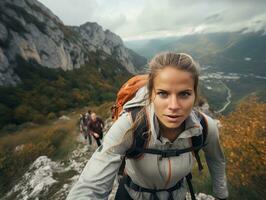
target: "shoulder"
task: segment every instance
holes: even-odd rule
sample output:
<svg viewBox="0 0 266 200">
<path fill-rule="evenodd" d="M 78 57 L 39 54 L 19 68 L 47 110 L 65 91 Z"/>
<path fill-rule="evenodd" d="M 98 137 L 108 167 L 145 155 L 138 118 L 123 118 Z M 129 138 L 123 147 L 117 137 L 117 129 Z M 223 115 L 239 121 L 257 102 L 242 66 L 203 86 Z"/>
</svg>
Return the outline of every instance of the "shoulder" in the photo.
<svg viewBox="0 0 266 200">
<path fill-rule="evenodd" d="M 127 128 L 132 126 L 132 122 L 131 113 L 129 112 L 125 112 L 120 116 L 119 116 L 117 120 L 113 123 L 112 127 L 122 127 Z"/>
<path fill-rule="evenodd" d="M 210 116 L 202 112 L 200 112 L 201 117 L 203 118 L 206 125 L 208 129 L 208 131 L 213 131 L 213 130 L 218 128 L 217 124 L 217 120 L 214 119 Z"/>
<path fill-rule="evenodd" d="M 107 135 L 112 135 L 114 137 L 121 137 L 123 135 L 131 128 L 132 124 L 131 114 L 129 112 L 125 112 L 114 122 L 109 130 L 108 129 Z"/>
<path fill-rule="evenodd" d="M 133 139 L 132 134 L 129 133 L 130 130 L 132 126 L 132 122 L 130 114 L 130 113 L 125 112 L 127 113 L 124 113 L 113 123 L 111 127 L 107 132 L 105 136 L 103 141 L 103 145 L 108 147 L 117 146 L 116 151 L 121 152 L 119 153 L 124 152 L 131 146 Z"/>
<path fill-rule="evenodd" d="M 214 119 L 208 115 L 204 113 L 200 112 L 202 113 L 200 113 L 203 118 L 207 128 L 207 136 L 206 141 L 207 145 L 209 142 L 210 144 L 214 142 L 214 141 L 218 141 L 219 139 L 219 131 L 217 122 L 219 122 L 215 119 Z"/>
</svg>

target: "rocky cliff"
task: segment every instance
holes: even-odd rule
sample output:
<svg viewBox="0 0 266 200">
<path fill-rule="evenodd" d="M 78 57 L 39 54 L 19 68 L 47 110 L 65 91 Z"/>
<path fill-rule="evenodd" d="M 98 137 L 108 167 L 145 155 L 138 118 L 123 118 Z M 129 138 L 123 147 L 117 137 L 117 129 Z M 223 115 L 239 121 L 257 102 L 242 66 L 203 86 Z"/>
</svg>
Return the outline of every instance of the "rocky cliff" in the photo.
<svg viewBox="0 0 266 200">
<path fill-rule="evenodd" d="M 41 3 L 35 0 L 0 0 L 0 85 L 11 85 L 15 86 L 20 80 L 19 76 L 14 71 L 15 68 L 20 66 L 17 60 L 18 56 L 26 60 L 35 60 L 41 65 L 50 68 L 61 68 L 64 70 L 70 70 L 81 67 L 83 65 L 90 62 L 89 56 L 92 52 L 97 54 L 100 60 L 104 60 L 110 56 L 115 59 L 118 63 L 131 73 L 136 73 L 146 63 L 146 59 L 133 52 L 125 47 L 120 37 L 108 30 L 104 30 L 101 26 L 96 23 L 87 22 L 80 26 L 71 27 L 63 24 L 63 22 Z"/>
</svg>

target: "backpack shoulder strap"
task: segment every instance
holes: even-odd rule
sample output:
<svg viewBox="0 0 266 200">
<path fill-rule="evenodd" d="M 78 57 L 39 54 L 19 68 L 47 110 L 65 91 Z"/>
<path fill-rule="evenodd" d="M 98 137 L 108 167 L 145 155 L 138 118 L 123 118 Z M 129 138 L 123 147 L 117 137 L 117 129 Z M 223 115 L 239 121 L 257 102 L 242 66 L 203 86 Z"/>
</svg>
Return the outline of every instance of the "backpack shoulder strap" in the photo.
<svg viewBox="0 0 266 200">
<path fill-rule="evenodd" d="M 202 114 L 200 112 L 200 123 L 203 129 L 202 130 L 202 134 L 198 136 L 193 136 L 192 138 L 192 142 L 193 146 L 196 146 L 194 147 L 201 145 L 205 146 L 207 144 L 205 144 L 208 133 L 208 123 L 206 117 Z"/>
<path fill-rule="evenodd" d="M 134 137 L 133 139 L 133 143 L 131 147 L 126 153 L 126 157 L 129 158 L 138 158 L 144 153 L 138 150 L 140 149 L 143 149 L 147 144 L 148 143 L 149 133 L 148 134 L 149 129 L 149 125 L 147 117 L 146 112 L 144 112 L 143 117 L 140 121 L 136 128 L 134 129 L 133 133 Z M 133 123 L 135 122 L 138 114 L 143 108 L 144 107 L 134 107 L 136 108 L 130 109 L 130 111 Z"/>
<path fill-rule="evenodd" d="M 202 166 L 198 155 L 199 150 L 203 147 L 204 147 L 207 135 L 207 123 L 205 117 L 201 116 L 201 120 L 200 122 L 203 128 L 203 134 L 196 136 L 192 137 L 192 146 L 188 148 L 182 149 L 176 149 L 162 150 L 150 148 L 146 148 L 148 142 L 149 136 L 149 124 L 148 122 L 146 113 L 144 113 L 143 118 L 137 126 L 133 132 L 134 136 L 134 138 L 133 143 L 131 147 L 126 153 L 126 157 L 129 158 L 133 158 L 135 159 L 140 157 L 144 153 L 161 155 L 162 157 L 166 157 L 179 156 L 179 155 L 184 153 L 193 151 L 197 160 L 199 161 L 199 165 Z M 135 122 L 137 115 L 141 110 L 144 107 L 137 107 L 130 110 L 133 122 Z"/>
<path fill-rule="evenodd" d="M 203 144 L 205 145 L 207 144 L 205 144 L 208 133 L 208 125 L 207 118 L 202 114 L 200 114 L 202 117 L 200 121 L 200 123 L 203 129 L 202 131 L 203 137 Z"/>
<path fill-rule="evenodd" d="M 198 155 L 199 150 L 206 145 L 205 143 L 207 138 L 208 130 L 207 120 L 205 116 L 203 114 L 199 113 L 200 121 L 201 126 L 203 127 L 202 134 L 198 136 L 193 136 L 192 139 L 192 147 L 184 149 L 164 150 L 153 149 L 149 149 L 145 148 L 147 146 L 149 134 L 148 132 L 149 130 L 149 125 L 147 117 L 147 114 L 144 112 L 143 118 L 137 126 L 133 132 L 134 136 L 133 143 L 131 147 L 126 153 L 127 158 L 139 158 L 143 153 L 156 154 L 163 156 L 161 157 L 166 157 L 177 156 L 183 153 L 193 151 L 195 154 L 196 159 L 199 160 L 199 165 L 202 166 Z M 134 123 L 140 110 L 144 107 L 136 107 L 132 109 L 130 109 L 130 112 Z"/>
<path fill-rule="evenodd" d="M 125 158 L 138 158 L 144 153 L 138 150 L 141 149 L 147 145 L 148 140 L 148 136 L 149 124 L 148 124 L 146 112 L 145 111 L 143 118 L 137 126 L 133 132 L 133 137 L 134 135 L 132 146 L 127 151 L 125 157 L 123 157 L 122 162 L 120 166 L 118 174 L 121 175 L 125 174 L 124 173 L 125 163 Z M 134 123 L 136 119 L 138 114 L 141 110 L 144 107 L 135 107 L 128 110 L 130 112 L 132 119 L 133 123 Z"/>
<path fill-rule="evenodd" d="M 199 152 L 206 144 L 206 140 L 208 133 L 208 125 L 206 117 L 202 113 L 198 112 L 200 119 L 200 123 L 203 129 L 202 130 L 202 134 L 198 136 L 193 136 L 192 139 L 192 146 L 196 148 L 196 150 L 194 150 L 194 154 L 197 162 L 198 164 L 198 168 L 200 172 L 203 168 L 203 167 L 202 163 L 200 159 Z"/>
</svg>

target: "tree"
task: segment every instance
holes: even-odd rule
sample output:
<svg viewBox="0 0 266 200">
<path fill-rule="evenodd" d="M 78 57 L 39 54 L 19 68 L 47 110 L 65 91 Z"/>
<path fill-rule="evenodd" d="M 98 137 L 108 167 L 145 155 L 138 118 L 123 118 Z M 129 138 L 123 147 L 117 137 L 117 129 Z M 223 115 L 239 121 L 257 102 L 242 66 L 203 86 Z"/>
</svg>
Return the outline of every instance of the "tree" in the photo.
<svg viewBox="0 0 266 200">
<path fill-rule="evenodd" d="M 72 97 L 74 102 L 83 102 L 84 101 L 84 97 L 79 89 L 74 88 L 72 91 Z"/>
<path fill-rule="evenodd" d="M 6 106 L 0 103 L 0 126 L 2 126 L 10 122 L 12 118 L 12 110 Z"/>
<path fill-rule="evenodd" d="M 32 114 L 36 112 L 29 106 L 23 104 L 19 106 L 15 109 L 14 113 L 14 117 L 17 123 L 21 123 L 29 121 L 33 120 L 32 119 Z"/>
</svg>

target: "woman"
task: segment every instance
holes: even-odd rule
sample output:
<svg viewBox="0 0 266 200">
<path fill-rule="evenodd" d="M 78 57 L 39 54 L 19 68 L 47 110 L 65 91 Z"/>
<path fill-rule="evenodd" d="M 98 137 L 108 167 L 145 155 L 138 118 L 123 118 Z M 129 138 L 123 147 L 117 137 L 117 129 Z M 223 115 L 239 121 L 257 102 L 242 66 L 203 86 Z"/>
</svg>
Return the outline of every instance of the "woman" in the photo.
<svg viewBox="0 0 266 200">
<path fill-rule="evenodd" d="M 149 64 L 150 68 L 149 79 L 146 87 L 140 89 L 132 100 L 128 102 L 124 105 L 124 109 L 142 106 L 145 112 L 149 122 L 149 133 L 148 148 L 163 150 L 168 149 L 182 149 L 191 147 L 191 137 L 202 134 L 202 128 L 200 124 L 200 120 L 193 108 L 197 97 L 198 79 L 198 66 L 188 54 L 167 52 L 156 55 Z M 164 158 L 158 155 L 150 154 L 144 154 L 138 159 L 127 159 L 125 170 L 128 177 L 131 182 L 122 186 L 122 192 L 127 193 L 127 199 L 185 199 L 186 189 L 183 179 L 191 171 L 194 160 L 193 154 L 189 152 L 174 157 Z M 133 142 L 132 131 L 137 122 L 132 122 L 131 113 L 124 111 L 105 136 L 103 144 L 93 155 L 87 164 L 78 181 L 72 189 L 67 199 L 107 199 L 111 191 L 114 180 L 126 151 L 130 148 Z M 208 124 L 208 134 L 206 140 L 207 145 L 203 148 L 212 179 L 214 196 L 218 199 L 224 199 L 228 197 L 225 172 L 225 161 L 223 153 L 219 143 L 218 130 L 214 121 L 210 117 L 206 116 Z M 153 193 L 147 192 L 142 192 L 141 187 L 158 191 Z M 162 190 L 172 188 L 178 185 L 171 193 Z M 118 191 L 121 192 L 121 184 Z M 143 114 L 138 118 L 141 120 Z"/>
</svg>

